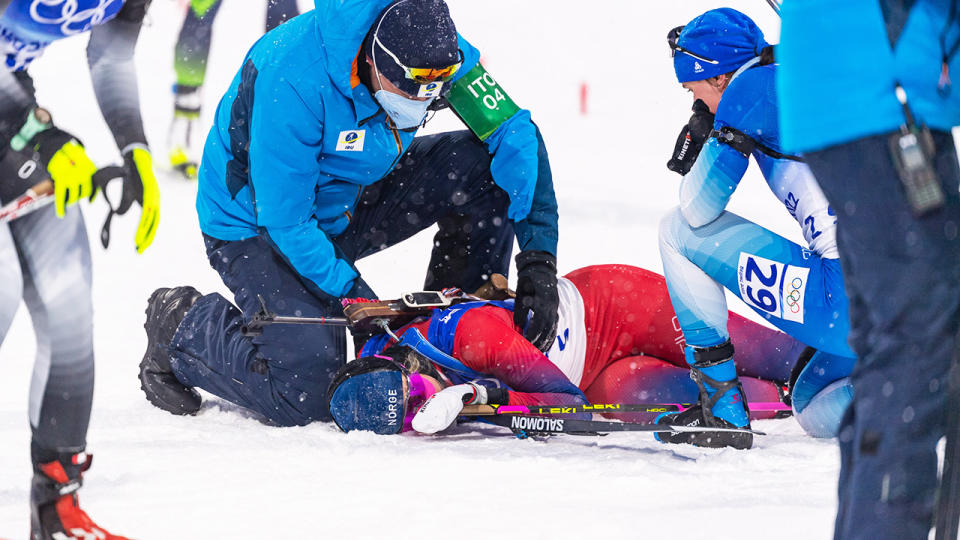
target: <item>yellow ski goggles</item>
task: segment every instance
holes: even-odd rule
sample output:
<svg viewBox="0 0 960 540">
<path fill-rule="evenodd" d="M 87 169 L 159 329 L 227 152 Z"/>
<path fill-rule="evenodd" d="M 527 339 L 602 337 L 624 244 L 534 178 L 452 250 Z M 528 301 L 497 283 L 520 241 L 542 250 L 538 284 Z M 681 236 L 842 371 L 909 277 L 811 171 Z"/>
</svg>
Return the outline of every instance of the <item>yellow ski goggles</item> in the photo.
<svg viewBox="0 0 960 540">
<path fill-rule="evenodd" d="M 462 51 L 458 51 L 460 59 L 455 63 L 446 67 L 440 68 L 417 68 L 407 66 L 374 35 L 373 38 L 374 44 L 386 53 L 404 72 L 406 78 L 420 84 L 427 84 L 438 80 L 443 81 L 449 80 L 461 66 L 463 62 L 463 55 Z"/>
</svg>

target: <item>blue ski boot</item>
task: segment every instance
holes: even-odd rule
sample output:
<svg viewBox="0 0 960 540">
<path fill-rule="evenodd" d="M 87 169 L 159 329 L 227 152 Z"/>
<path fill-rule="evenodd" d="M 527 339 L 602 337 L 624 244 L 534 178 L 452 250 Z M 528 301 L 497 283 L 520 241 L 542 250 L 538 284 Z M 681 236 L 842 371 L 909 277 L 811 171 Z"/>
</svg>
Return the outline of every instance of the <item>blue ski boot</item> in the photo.
<svg viewBox="0 0 960 540">
<path fill-rule="evenodd" d="M 734 349 L 729 340 L 719 345 L 706 348 L 685 346 L 685 358 L 691 369 L 691 377 L 699 387 L 699 403 L 680 413 L 664 413 L 655 420 L 656 424 L 750 429 L 749 412 L 743 390 L 737 376 L 733 359 Z M 704 447 L 731 447 L 739 449 L 748 449 L 752 447 L 753 435 L 748 432 L 690 432 L 686 433 L 658 433 L 655 438 L 666 443 L 687 443 Z"/>
</svg>

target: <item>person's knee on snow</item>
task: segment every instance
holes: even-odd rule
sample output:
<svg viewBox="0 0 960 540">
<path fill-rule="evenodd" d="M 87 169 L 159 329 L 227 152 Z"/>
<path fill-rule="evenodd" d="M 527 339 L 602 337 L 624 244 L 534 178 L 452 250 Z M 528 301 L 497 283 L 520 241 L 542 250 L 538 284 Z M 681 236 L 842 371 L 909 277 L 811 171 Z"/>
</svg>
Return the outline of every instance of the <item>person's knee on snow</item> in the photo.
<svg viewBox="0 0 960 540">
<path fill-rule="evenodd" d="M 838 435 L 842 418 L 853 397 L 853 388 L 849 378 L 857 359 L 828 354 L 808 346 L 800 356 L 794 368 L 789 386 L 793 413 L 798 422 L 809 435 L 820 438 L 830 438 Z"/>
<path fill-rule="evenodd" d="M 243 333 L 244 319 L 239 309 L 217 292 L 196 299 L 189 313 L 179 323 L 168 346 L 170 372 L 177 382 L 193 393 L 198 388 L 259 414 L 277 426 L 304 425 L 323 418 L 325 407 L 325 397 L 321 391 L 312 392 L 291 387 L 277 376 L 275 363 L 258 352 L 252 337 Z M 217 338 L 222 332 L 226 339 Z"/>
</svg>

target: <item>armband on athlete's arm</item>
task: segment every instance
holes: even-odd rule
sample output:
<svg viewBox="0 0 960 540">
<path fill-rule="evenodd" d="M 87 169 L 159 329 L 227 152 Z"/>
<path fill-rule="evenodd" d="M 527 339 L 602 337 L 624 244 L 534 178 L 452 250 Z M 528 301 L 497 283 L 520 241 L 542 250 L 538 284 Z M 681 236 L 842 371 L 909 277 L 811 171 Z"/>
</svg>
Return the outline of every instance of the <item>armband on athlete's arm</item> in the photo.
<svg viewBox="0 0 960 540">
<path fill-rule="evenodd" d="M 480 63 L 451 85 L 446 97 L 452 109 L 481 141 L 485 141 L 503 124 L 521 110 Z"/>
<path fill-rule="evenodd" d="M 712 131 L 711 136 L 716 138 L 720 143 L 725 144 L 740 152 L 745 156 L 749 157 L 754 150 L 759 150 L 763 153 L 775 159 L 786 159 L 794 161 L 804 161 L 799 156 L 789 155 L 779 152 L 763 144 L 745 133 L 730 126 L 723 126 L 721 129 Z"/>
</svg>

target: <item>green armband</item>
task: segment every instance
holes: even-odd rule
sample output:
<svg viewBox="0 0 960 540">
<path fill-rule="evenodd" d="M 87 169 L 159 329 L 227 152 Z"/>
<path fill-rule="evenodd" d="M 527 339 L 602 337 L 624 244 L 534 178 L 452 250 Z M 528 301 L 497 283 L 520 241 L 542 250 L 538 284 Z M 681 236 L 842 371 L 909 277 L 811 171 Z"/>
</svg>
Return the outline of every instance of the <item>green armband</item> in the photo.
<svg viewBox="0 0 960 540">
<path fill-rule="evenodd" d="M 485 140 L 504 123 L 520 110 L 510 97 L 504 92 L 492 76 L 479 63 L 452 85 L 446 97 L 453 110 L 479 139 Z"/>
</svg>

